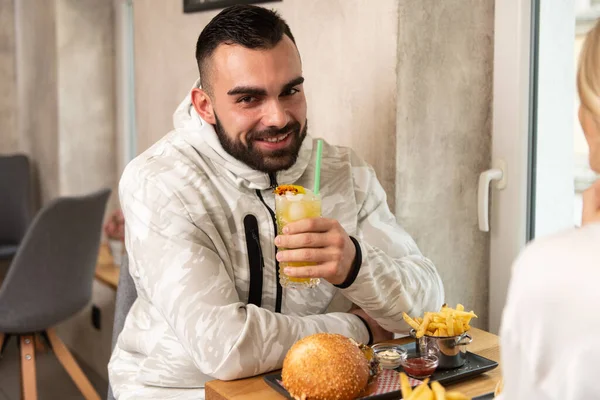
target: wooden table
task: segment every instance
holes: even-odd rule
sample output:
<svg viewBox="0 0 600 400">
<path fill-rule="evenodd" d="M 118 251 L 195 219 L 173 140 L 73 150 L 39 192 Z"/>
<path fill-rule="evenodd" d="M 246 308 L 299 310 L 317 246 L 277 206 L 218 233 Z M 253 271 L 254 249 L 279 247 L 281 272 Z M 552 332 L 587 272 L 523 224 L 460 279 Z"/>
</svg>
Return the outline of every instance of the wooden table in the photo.
<svg viewBox="0 0 600 400">
<path fill-rule="evenodd" d="M 114 264 L 112 256 L 106 243 L 102 243 L 99 250 L 99 254 L 97 264 L 95 275 L 96 279 L 105 284 L 116 291 L 119 279 L 120 268 Z"/>
<path fill-rule="evenodd" d="M 223 381 L 215 380 L 207 382 L 205 388 L 206 400 L 247 400 L 251 399 L 268 400 L 281 400 L 285 398 L 279 394 L 265 383 L 262 376 L 254 377 L 232 381 Z M 457 390 L 468 396 L 473 397 L 488 393 L 493 392 L 495 387 L 501 376 L 500 366 L 498 368 L 474 378 L 463 382 L 446 386 L 450 390 Z M 490 333 L 474 328 L 470 332 L 474 341 L 469 345 L 468 349 L 472 352 L 498 362 L 500 362 L 498 337 Z M 411 338 L 396 339 L 394 342 L 402 344 L 409 342 Z"/>
</svg>

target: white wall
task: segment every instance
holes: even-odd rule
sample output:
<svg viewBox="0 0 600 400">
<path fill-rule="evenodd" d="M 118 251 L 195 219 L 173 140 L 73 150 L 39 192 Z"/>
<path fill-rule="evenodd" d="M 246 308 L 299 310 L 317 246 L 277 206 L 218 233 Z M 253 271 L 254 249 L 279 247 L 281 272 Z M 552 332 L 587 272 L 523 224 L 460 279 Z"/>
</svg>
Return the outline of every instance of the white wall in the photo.
<svg viewBox="0 0 600 400">
<path fill-rule="evenodd" d="M 279 11 L 291 28 L 302 56 L 309 113 L 309 130 L 313 135 L 323 137 L 332 143 L 351 146 L 373 165 L 389 196 L 388 203 L 394 205 L 396 80 L 397 18 L 398 1 L 392 0 L 286 0 L 279 3 L 263 4 Z M 220 10 L 183 15 L 181 2 L 170 0 L 139 0 L 134 2 L 138 152 L 144 150 L 172 129 L 172 113 L 190 89 L 198 74 L 195 59 L 195 44 L 202 29 Z"/>
</svg>

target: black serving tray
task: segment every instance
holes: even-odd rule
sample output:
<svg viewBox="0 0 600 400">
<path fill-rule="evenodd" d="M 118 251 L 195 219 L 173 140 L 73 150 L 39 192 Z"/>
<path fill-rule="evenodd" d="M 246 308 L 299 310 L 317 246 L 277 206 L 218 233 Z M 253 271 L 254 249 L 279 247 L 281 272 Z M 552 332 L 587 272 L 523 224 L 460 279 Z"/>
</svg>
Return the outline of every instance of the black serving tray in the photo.
<svg viewBox="0 0 600 400">
<path fill-rule="evenodd" d="M 473 400 L 493 400 L 494 398 L 495 397 L 493 392 L 491 392 L 474 398 L 471 399 Z"/>
<path fill-rule="evenodd" d="M 453 369 L 441 370 L 436 370 L 429 379 L 432 381 L 438 381 L 444 386 L 466 380 L 494 369 L 499 365 L 494 361 L 473 353 L 467 351 L 466 362 L 462 367 Z M 284 396 L 288 399 L 293 400 L 285 388 L 279 383 L 281 380 L 281 372 L 270 374 L 264 376 L 265 382 L 275 390 Z M 396 400 L 401 399 L 401 394 L 400 390 L 395 390 L 390 392 L 363 397 L 360 399 L 377 400 Z M 400 347 L 405 348 L 409 353 L 417 351 L 413 342 Z M 482 400 L 493 399 L 493 392 L 473 399 L 474 400 Z M 401 372 L 403 368 L 399 367 L 396 371 Z"/>
</svg>

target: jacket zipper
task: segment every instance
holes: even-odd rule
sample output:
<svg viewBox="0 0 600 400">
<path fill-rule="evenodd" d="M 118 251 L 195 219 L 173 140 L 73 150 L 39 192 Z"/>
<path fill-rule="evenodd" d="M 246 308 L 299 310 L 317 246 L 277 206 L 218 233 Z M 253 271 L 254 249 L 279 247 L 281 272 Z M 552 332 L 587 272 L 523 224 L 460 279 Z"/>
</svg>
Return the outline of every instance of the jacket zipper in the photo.
<svg viewBox="0 0 600 400">
<path fill-rule="evenodd" d="M 275 312 L 281 313 L 282 293 L 282 287 L 280 282 L 280 278 L 279 263 L 275 257 L 276 277 L 276 297 Z M 261 191 L 257 188 L 256 193 L 260 200 L 267 209 L 272 219 L 274 230 L 274 237 L 276 237 L 278 233 L 277 230 L 276 216 L 274 211 L 268 206 L 263 197 Z M 277 185 L 276 177 L 274 173 L 269 173 L 270 185 L 270 189 L 275 189 Z M 275 245 L 275 253 L 277 252 L 277 248 Z"/>
<path fill-rule="evenodd" d="M 259 235 L 259 228 L 257 219 L 254 215 L 250 214 L 244 218 L 244 226 L 248 256 L 250 279 L 248 300 L 248 304 L 253 304 L 260 307 L 262 302 L 263 272 L 264 266 L 264 262 Z"/>
</svg>

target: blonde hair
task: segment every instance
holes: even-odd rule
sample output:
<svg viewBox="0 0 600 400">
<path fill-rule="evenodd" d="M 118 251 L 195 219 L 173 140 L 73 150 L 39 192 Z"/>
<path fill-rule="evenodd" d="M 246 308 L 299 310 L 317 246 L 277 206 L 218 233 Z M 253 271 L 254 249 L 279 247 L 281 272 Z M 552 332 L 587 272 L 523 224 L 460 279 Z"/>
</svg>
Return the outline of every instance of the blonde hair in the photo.
<svg viewBox="0 0 600 400">
<path fill-rule="evenodd" d="M 594 26 L 587 34 L 580 53 L 577 80 L 577 86 L 581 105 L 590 111 L 594 117 L 600 119 L 600 20 L 598 20 Z"/>
</svg>

